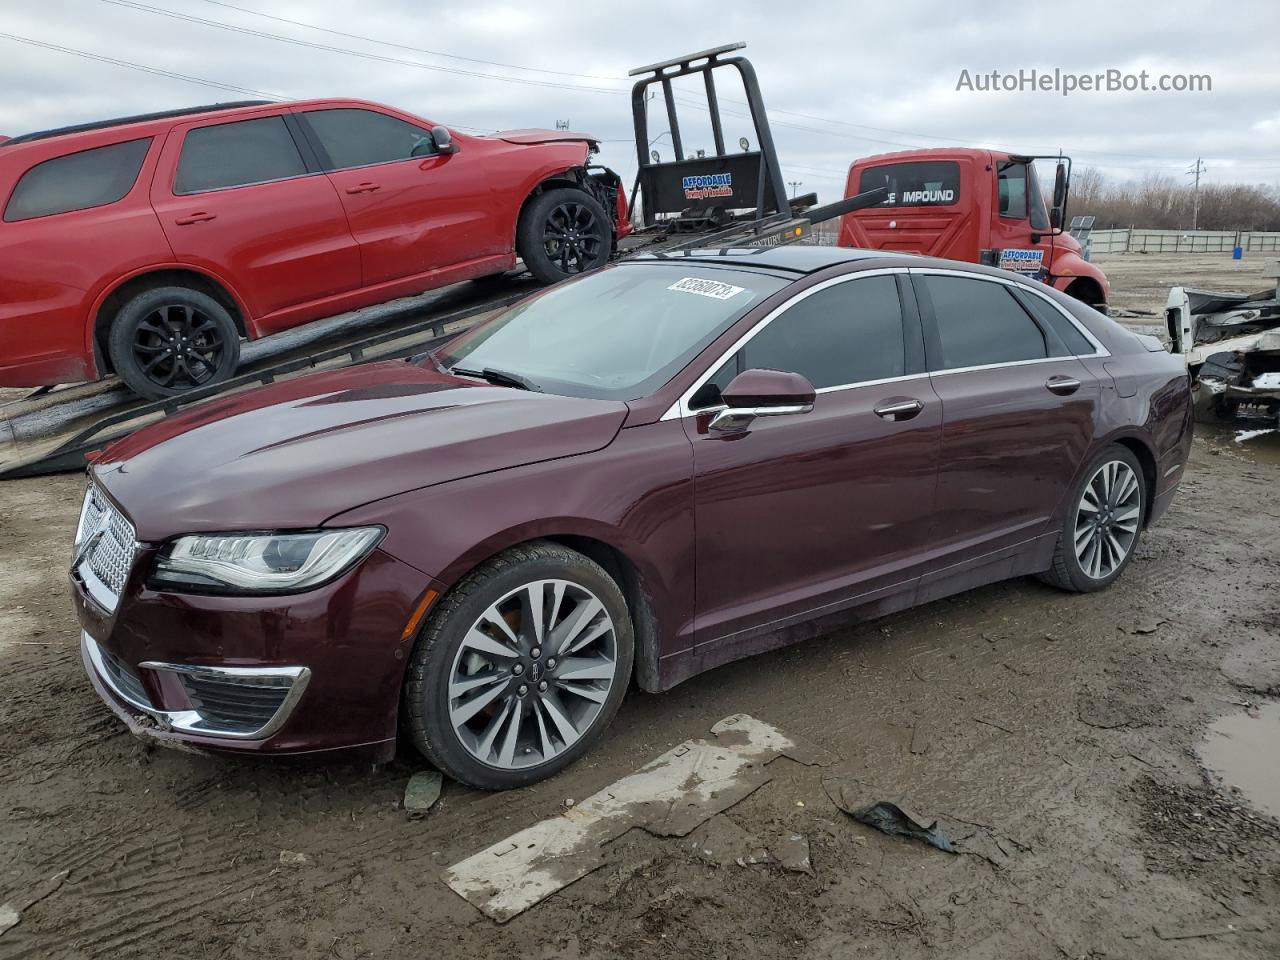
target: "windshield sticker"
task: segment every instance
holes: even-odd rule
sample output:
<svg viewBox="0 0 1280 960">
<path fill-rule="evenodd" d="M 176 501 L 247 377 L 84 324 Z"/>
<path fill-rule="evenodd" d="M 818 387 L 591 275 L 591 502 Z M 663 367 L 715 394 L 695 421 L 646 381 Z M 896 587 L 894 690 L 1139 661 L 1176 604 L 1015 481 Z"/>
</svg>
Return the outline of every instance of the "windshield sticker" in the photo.
<svg viewBox="0 0 1280 960">
<path fill-rule="evenodd" d="M 728 300 L 742 293 L 747 292 L 745 288 L 717 281 L 691 277 L 686 277 L 669 286 L 668 290 L 695 294 L 719 300 Z"/>
<path fill-rule="evenodd" d="M 1043 250 L 1035 249 L 1005 249 L 1001 251 L 999 266 L 1002 269 L 1023 273 L 1036 273 L 1041 267 L 1044 255 Z"/>
</svg>

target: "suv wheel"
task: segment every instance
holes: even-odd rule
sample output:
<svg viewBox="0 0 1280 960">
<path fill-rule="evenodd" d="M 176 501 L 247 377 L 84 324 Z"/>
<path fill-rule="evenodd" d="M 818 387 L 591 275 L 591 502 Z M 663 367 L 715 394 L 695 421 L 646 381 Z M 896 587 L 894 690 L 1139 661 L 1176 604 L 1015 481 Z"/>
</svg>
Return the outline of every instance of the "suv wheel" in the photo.
<svg viewBox="0 0 1280 960">
<path fill-rule="evenodd" d="M 1041 576 L 1047 582 L 1072 592 L 1090 592 L 1103 589 L 1115 580 L 1132 559 L 1140 536 L 1148 496 L 1141 466 L 1134 454 L 1122 445 L 1110 445 L 1094 457 L 1073 491 L 1051 569 Z"/>
<path fill-rule="evenodd" d="M 535 199 L 524 212 L 517 229 L 517 250 L 525 265 L 538 281 L 549 284 L 602 267 L 608 260 L 612 247 L 613 226 L 603 207 L 585 191 L 574 188 L 559 188 L 546 191 Z"/>
<path fill-rule="evenodd" d="M 428 622 L 412 656 L 404 691 L 405 726 L 416 747 L 442 771 L 459 781 L 484 789 L 506 789 L 540 781 L 572 763 L 597 741 L 618 710 L 629 683 L 633 653 L 632 624 L 623 595 L 612 578 L 595 562 L 560 545 L 544 542 L 511 549 L 478 567 L 450 592 Z"/>
<path fill-rule="evenodd" d="M 127 302 L 116 315 L 109 332 L 108 349 L 115 371 L 133 391 L 147 398 L 166 398 L 225 380 L 234 374 L 239 360 L 239 335 L 232 317 L 225 308 L 210 296 L 187 287 L 167 286 L 144 291 Z"/>
</svg>

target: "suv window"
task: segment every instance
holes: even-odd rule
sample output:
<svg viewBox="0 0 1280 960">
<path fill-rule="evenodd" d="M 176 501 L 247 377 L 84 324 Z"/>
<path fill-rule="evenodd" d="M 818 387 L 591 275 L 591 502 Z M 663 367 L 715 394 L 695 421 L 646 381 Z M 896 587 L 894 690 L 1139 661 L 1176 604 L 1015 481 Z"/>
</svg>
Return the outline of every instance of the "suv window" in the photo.
<svg viewBox="0 0 1280 960">
<path fill-rule="evenodd" d="M 953 161 L 919 161 L 877 166 L 864 169 L 860 175 L 859 193 L 886 186 L 890 195 L 881 205 L 897 207 L 947 205 L 958 203 L 960 193 L 960 165 Z"/>
<path fill-rule="evenodd" d="M 1044 358 L 1050 355 L 1045 337 L 1036 323 L 1020 306 L 1003 284 L 983 280 L 944 276 L 928 275 L 920 278 L 932 303 L 941 349 L 941 358 L 932 358 L 931 367 L 940 370 Z"/>
<path fill-rule="evenodd" d="M 174 189 L 175 194 L 182 195 L 276 181 L 305 175 L 308 171 L 283 117 L 272 116 L 191 129 L 186 135 L 181 152 Z"/>
<path fill-rule="evenodd" d="M 901 376 L 905 370 L 905 345 L 900 302 L 894 276 L 877 276 L 841 282 L 807 297 L 785 311 L 743 347 L 740 369 L 767 368 L 799 373 L 807 377 L 816 389 Z"/>
<path fill-rule="evenodd" d="M 153 138 L 145 138 L 83 151 L 44 161 L 29 169 L 18 182 L 6 206 L 3 219 L 8 223 L 108 205 L 119 201 L 133 188 Z"/>
<path fill-rule="evenodd" d="M 327 110 L 310 111 L 303 114 L 328 158 L 325 170 L 337 170 L 377 164 L 436 154 L 436 147 L 429 131 L 394 117 L 364 109 L 343 108 Z"/>
<path fill-rule="evenodd" d="M 998 175 L 998 212 L 1000 216 L 1025 220 L 1027 216 L 1027 192 L 1026 165 L 1022 163 L 1009 163 L 1001 166 Z"/>
</svg>

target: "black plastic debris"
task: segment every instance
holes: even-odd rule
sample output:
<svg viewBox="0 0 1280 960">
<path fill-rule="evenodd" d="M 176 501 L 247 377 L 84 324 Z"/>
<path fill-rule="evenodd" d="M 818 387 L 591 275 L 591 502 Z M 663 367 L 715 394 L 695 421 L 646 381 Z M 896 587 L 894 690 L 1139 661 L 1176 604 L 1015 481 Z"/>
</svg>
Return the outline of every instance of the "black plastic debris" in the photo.
<svg viewBox="0 0 1280 960">
<path fill-rule="evenodd" d="M 939 828 L 936 820 L 931 824 L 926 826 L 913 818 L 894 803 L 885 801 L 878 802 L 846 812 L 855 820 L 873 827 L 887 834 L 904 836 L 921 841 L 949 853 L 959 853 Z"/>
</svg>

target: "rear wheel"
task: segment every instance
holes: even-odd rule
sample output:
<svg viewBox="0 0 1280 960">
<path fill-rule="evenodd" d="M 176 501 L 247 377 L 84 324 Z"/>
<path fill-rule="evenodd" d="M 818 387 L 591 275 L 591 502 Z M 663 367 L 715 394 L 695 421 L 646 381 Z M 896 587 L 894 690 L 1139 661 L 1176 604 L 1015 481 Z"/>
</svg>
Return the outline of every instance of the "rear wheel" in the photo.
<svg viewBox="0 0 1280 960">
<path fill-rule="evenodd" d="M 603 207 L 585 191 L 575 188 L 557 188 L 542 193 L 523 211 L 517 231 L 517 251 L 531 273 L 542 283 L 549 284 L 602 267 L 608 260 L 611 251 L 613 227 Z"/>
<path fill-rule="evenodd" d="M 116 373 L 136 393 L 149 398 L 171 397 L 225 380 L 234 374 L 239 358 L 239 335 L 233 319 L 223 306 L 205 293 L 187 287 L 169 286 L 147 290 L 133 297 L 118 312 L 111 326 L 108 338 L 108 351 Z"/>
<path fill-rule="evenodd" d="M 1053 565 L 1042 577 L 1051 584 L 1075 592 L 1091 592 L 1105 588 L 1116 579 L 1131 560 L 1138 542 L 1145 513 L 1147 492 L 1140 463 L 1132 452 L 1121 445 L 1113 444 L 1101 451 L 1091 462 L 1074 491 L 1056 550 Z"/>
<path fill-rule="evenodd" d="M 631 621 L 620 589 L 601 567 L 583 555 L 553 543 L 535 543 L 507 551 L 473 571 L 448 595 L 431 618 L 413 654 L 404 691 L 405 724 L 416 747 L 441 770 L 459 781 L 484 789 L 505 789 L 540 781 L 569 765 L 594 745 L 617 712 L 629 683 L 634 649 Z"/>
</svg>

